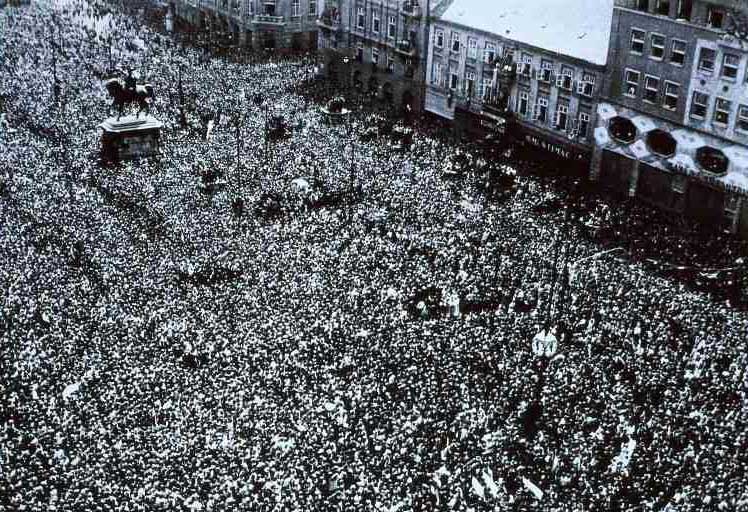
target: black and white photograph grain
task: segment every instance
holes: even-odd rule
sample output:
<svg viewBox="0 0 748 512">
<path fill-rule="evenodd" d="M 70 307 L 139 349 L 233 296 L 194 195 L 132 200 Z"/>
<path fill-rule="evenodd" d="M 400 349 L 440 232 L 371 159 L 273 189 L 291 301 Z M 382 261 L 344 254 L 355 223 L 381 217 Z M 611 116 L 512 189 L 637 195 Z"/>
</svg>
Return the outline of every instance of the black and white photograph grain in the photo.
<svg viewBox="0 0 748 512">
<path fill-rule="evenodd" d="M 0 0 L 0 512 L 748 512 L 748 0 Z"/>
</svg>

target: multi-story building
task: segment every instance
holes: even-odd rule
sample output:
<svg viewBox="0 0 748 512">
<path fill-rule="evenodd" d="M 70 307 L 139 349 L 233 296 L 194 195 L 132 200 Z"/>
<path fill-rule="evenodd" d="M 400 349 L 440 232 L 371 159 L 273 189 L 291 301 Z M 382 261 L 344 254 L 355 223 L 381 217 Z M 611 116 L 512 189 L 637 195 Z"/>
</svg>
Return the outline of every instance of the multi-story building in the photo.
<svg viewBox="0 0 748 512">
<path fill-rule="evenodd" d="M 616 0 L 603 101 L 598 108 L 598 125 L 595 130 L 596 147 L 591 174 L 609 187 L 653 203 L 672 212 L 692 216 L 728 232 L 748 233 L 748 44 L 738 33 L 745 34 L 748 3 L 734 0 Z"/>
<path fill-rule="evenodd" d="M 396 108 L 409 106 L 412 111 L 420 111 L 423 99 L 427 38 L 430 19 L 446 0 L 325 0 L 325 5 L 319 21 L 319 47 L 322 52 L 324 75 L 341 87 L 352 88 L 371 93 Z"/>
<path fill-rule="evenodd" d="M 432 26 L 428 53 L 426 110 L 453 121 L 456 129 L 478 135 L 509 131 L 537 155 L 563 160 L 563 165 L 585 171 L 589 169 L 593 146 L 592 138 L 598 98 L 603 81 L 613 4 L 611 0 L 505 0 L 498 2 L 488 12 L 482 0 L 454 0 Z"/>
<path fill-rule="evenodd" d="M 215 37 L 220 37 L 234 44 L 250 46 L 256 49 L 316 49 L 317 39 L 317 20 L 320 10 L 320 0 L 174 0 L 174 9 L 178 19 L 205 30 Z"/>
</svg>

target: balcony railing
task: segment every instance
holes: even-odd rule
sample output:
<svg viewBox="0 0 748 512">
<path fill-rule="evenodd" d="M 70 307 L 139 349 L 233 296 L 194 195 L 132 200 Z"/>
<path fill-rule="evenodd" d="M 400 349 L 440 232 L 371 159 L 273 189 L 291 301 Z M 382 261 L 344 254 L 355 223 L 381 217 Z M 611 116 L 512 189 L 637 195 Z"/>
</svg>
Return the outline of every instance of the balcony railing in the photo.
<svg viewBox="0 0 748 512">
<path fill-rule="evenodd" d="M 396 51 L 399 53 L 411 57 L 416 54 L 416 47 L 411 41 L 407 40 L 402 40 L 397 42 Z"/>
<path fill-rule="evenodd" d="M 421 14 L 420 5 L 419 7 L 418 3 L 412 0 L 406 0 L 401 3 L 401 13 L 413 17 L 419 17 Z"/>
<path fill-rule="evenodd" d="M 285 21 L 283 16 L 259 15 L 255 15 L 253 19 L 254 23 L 258 24 L 273 25 L 283 25 Z"/>
<path fill-rule="evenodd" d="M 317 25 L 321 28 L 336 31 L 340 30 L 342 26 L 341 23 L 340 17 L 326 16 L 324 15 L 317 19 Z"/>
</svg>

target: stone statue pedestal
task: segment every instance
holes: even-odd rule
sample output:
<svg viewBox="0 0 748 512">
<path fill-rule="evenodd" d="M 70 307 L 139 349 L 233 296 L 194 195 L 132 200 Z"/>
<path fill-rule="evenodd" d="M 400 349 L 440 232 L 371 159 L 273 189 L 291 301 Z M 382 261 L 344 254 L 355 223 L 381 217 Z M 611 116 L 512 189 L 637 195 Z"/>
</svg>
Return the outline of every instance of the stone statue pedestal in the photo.
<svg viewBox="0 0 748 512">
<path fill-rule="evenodd" d="M 136 118 L 134 115 L 122 116 L 119 121 L 114 117 L 110 117 L 96 127 L 102 129 L 101 142 L 101 154 L 104 160 L 112 162 L 152 156 L 158 153 L 160 133 L 163 124 L 155 118 L 149 115 Z"/>
</svg>

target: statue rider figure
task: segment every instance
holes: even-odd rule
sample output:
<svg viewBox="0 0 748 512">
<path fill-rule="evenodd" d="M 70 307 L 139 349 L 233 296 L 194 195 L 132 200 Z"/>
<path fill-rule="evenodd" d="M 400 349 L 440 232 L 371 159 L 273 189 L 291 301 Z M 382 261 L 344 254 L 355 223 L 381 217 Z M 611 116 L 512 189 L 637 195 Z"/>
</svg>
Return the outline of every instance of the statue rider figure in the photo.
<svg viewBox="0 0 748 512">
<path fill-rule="evenodd" d="M 134 98 L 135 97 L 137 84 L 136 79 L 132 74 L 133 68 L 128 67 L 128 73 L 125 79 L 124 83 L 125 89 L 130 96 Z"/>
</svg>

